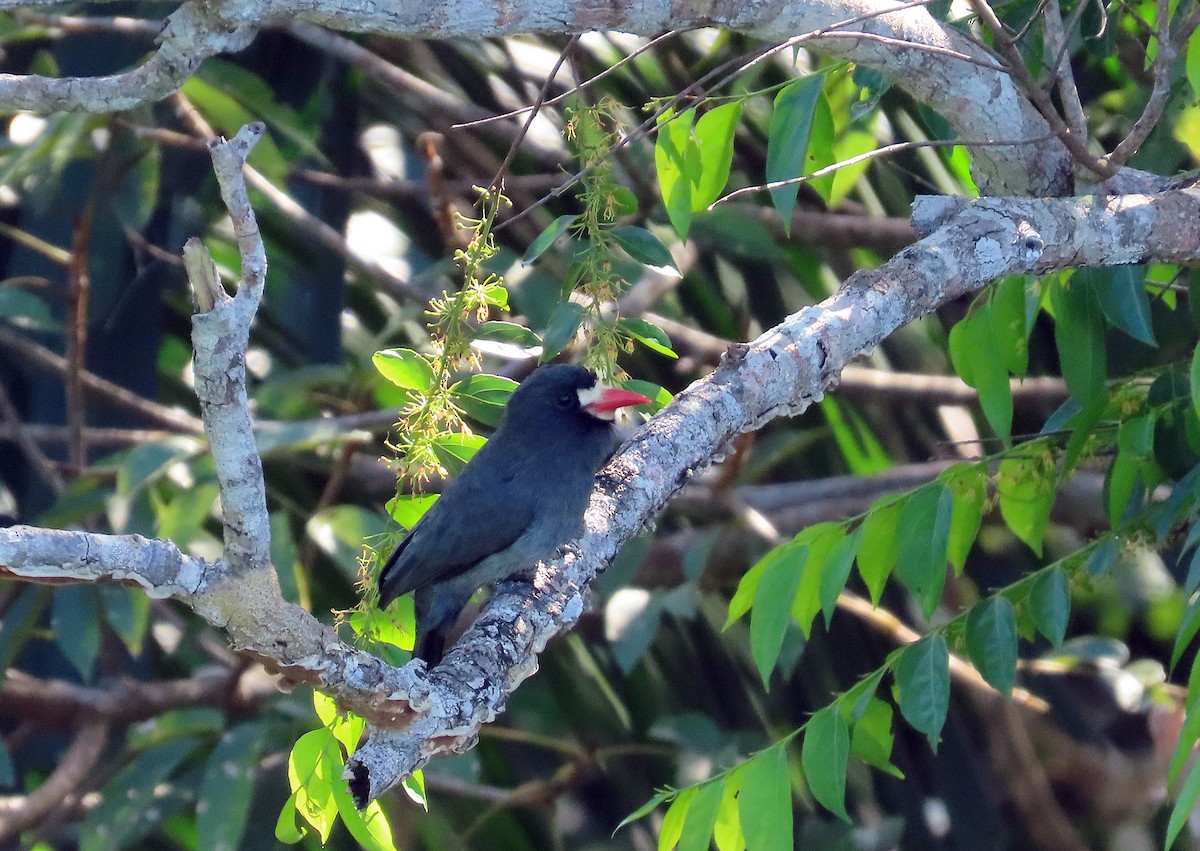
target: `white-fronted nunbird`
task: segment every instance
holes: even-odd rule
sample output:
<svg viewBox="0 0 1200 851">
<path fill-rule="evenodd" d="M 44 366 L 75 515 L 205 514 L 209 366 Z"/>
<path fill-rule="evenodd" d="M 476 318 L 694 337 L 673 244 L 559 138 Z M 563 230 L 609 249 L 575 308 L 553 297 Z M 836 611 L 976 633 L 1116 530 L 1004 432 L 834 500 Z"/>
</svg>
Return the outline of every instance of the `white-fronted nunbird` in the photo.
<svg viewBox="0 0 1200 851">
<path fill-rule="evenodd" d="M 592 372 L 577 365 L 550 365 L 537 369 L 512 393 L 498 429 L 414 527 L 387 561 L 378 577 L 381 608 L 403 594 L 414 591 L 418 638 L 413 652 L 431 667 L 440 662 L 450 630 L 473 593 L 482 586 L 528 569 L 582 532 L 584 514 L 592 492 L 596 471 L 613 450 L 613 422 L 618 408 L 650 402 L 644 395 L 600 385 Z"/>
</svg>

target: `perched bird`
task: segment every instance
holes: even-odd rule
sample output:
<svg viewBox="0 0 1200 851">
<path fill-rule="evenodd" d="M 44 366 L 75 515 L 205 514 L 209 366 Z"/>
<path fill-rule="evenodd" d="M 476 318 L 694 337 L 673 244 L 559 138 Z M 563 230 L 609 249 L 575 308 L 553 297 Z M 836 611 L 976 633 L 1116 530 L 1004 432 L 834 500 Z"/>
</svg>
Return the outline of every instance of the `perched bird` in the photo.
<svg viewBox="0 0 1200 851">
<path fill-rule="evenodd" d="M 414 654 L 432 667 L 442 659 L 449 630 L 474 592 L 483 585 L 506 577 L 552 555 L 558 546 L 579 535 L 597 471 L 613 448 L 612 426 L 617 409 L 651 401 L 638 393 L 601 386 L 592 372 L 577 365 L 550 365 L 537 369 L 513 392 L 498 430 L 409 533 L 379 573 L 380 607 L 413 590 L 418 632 Z"/>
</svg>

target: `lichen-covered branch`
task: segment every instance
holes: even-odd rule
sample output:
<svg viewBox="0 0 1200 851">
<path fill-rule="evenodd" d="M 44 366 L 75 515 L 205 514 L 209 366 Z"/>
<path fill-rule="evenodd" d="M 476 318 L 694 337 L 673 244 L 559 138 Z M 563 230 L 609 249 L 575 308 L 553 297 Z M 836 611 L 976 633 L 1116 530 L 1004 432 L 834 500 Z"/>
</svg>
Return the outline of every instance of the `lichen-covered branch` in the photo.
<svg viewBox="0 0 1200 851">
<path fill-rule="evenodd" d="M 717 26 L 746 31 L 775 43 L 818 30 L 827 36 L 805 40 L 805 47 L 876 69 L 919 100 L 946 117 L 964 139 L 1042 139 L 1051 129 L 989 52 L 957 31 L 938 22 L 919 0 L 900 4 L 891 0 L 790 0 L 772 5 L 722 1 L 687 5 L 660 0 L 598 4 L 576 0 L 499 2 L 488 0 L 364 4 L 355 0 L 214 0 L 203 3 L 190 0 L 169 18 L 159 49 L 141 66 L 127 73 L 99 78 L 0 77 L 0 109 L 117 111 L 161 99 L 177 89 L 209 55 L 242 49 L 260 26 L 295 21 L 314 23 L 340 30 L 406 37 L 453 39 L 487 38 L 524 33 L 574 34 L 594 30 L 615 30 L 648 36 L 668 31 Z M 1070 191 L 1070 164 L 1064 146 L 1056 142 L 992 147 L 975 152 L 976 183 L 990 194 L 1062 195 Z"/>
<path fill-rule="evenodd" d="M 800 413 L 836 384 L 841 371 L 855 356 L 870 351 L 897 328 L 928 313 L 945 302 L 1008 274 L 1045 272 L 1081 265 L 1119 265 L 1154 261 L 1193 262 L 1200 259 L 1200 190 L 1182 190 L 1154 196 L 1054 199 L 991 198 L 969 201 L 928 198 L 918 201 L 915 223 L 927 236 L 879 268 L 854 274 L 831 298 L 797 313 L 749 344 L 732 345 L 715 373 L 691 385 L 646 425 L 601 472 L 587 517 L 587 530 L 574 551 L 538 568 L 530 580 L 502 582 L 479 618 L 440 665 L 409 688 L 406 698 L 417 716 L 405 730 L 377 729 L 347 764 L 347 777 L 358 802 L 370 801 L 437 754 L 460 752 L 474 745 L 479 727 L 495 718 L 514 689 L 537 668 L 536 657 L 552 637 L 572 625 L 584 610 L 586 588 L 615 556 L 621 545 L 649 523 L 691 476 L 721 457 L 737 434 L 757 429 L 774 417 Z"/>
</svg>

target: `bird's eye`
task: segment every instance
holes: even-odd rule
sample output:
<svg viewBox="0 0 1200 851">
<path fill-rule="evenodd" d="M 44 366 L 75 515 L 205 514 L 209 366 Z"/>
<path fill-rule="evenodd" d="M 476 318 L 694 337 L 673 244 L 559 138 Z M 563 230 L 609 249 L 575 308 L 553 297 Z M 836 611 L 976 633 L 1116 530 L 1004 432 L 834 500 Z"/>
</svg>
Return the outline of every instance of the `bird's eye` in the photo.
<svg viewBox="0 0 1200 851">
<path fill-rule="evenodd" d="M 572 394 L 563 394 L 556 398 L 556 404 L 561 408 L 567 408 L 571 406 L 575 400 Z"/>
</svg>

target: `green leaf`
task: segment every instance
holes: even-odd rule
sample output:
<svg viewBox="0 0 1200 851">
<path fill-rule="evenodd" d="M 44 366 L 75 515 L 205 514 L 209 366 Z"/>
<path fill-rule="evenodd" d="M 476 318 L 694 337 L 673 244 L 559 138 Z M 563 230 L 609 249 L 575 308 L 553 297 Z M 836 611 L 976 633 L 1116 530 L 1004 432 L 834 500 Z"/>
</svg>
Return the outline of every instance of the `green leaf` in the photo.
<svg viewBox="0 0 1200 851">
<path fill-rule="evenodd" d="M 769 679 L 779 655 L 790 618 L 792 605 L 798 590 L 809 551 L 807 546 L 784 545 L 767 556 L 768 563 L 758 582 L 751 614 L 750 639 L 752 655 L 765 687 L 769 692 Z"/>
<path fill-rule="evenodd" d="M 1004 459 L 1000 464 L 997 486 L 1001 515 L 1013 533 L 1040 555 L 1042 550 L 1042 539 L 1048 523 L 1055 493 L 1055 472 L 1052 460 L 1045 454 L 1039 453 L 1034 455 L 1012 456 Z"/>
<path fill-rule="evenodd" d="M 652 798 L 622 820 L 613 831 L 614 835 L 625 826 L 642 818 L 655 810 L 663 803 L 674 798 L 677 793 L 674 789 L 659 790 Z"/>
<path fill-rule="evenodd" d="M 675 277 L 679 277 L 680 273 L 669 250 L 655 235 L 645 228 L 634 226 L 624 226 L 611 229 L 609 233 L 621 248 L 635 260 L 650 268 L 663 272 L 672 271 Z"/>
<path fill-rule="evenodd" d="M 869 476 L 892 467 L 893 462 L 868 424 L 852 407 L 841 405 L 830 395 L 820 403 L 821 412 L 825 415 L 836 443 L 849 469 L 857 476 Z"/>
<path fill-rule="evenodd" d="M 988 422 L 996 433 L 1007 442 L 1011 437 L 1012 409 L 1012 394 L 1005 354 L 1001 341 L 1002 321 L 999 329 L 992 302 L 980 305 L 952 328 L 949 337 L 949 350 L 952 364 L 961 379 L 979 392 L 980 403 Z"/>
<path fill-rule="evenodd" d="M 851 753 L 862 761 L 899 779 L 903 779 L 904 775 L 891 761 L 894 739 L 892 732 L 893 711 L 891 705 L 871 694 L 855 724 L 851 738 Z"/>
<path fill-rule="evenodd" d="M 671 342 L 665 331 L 657 326 L 645 320 L 631 317 L 622 317 L 617 323 L 620 328 L 651 350 L 674 359 L 679 358 L 671 347 Z"/>
<path fill-rule="evenodd" d="M 522 258 L 522 263 L 527 266 L 533 263 L 561 237 L 565 234 L 576 221 L 578 217 L 577 215 L 563 215 L 556 218 L 529 246 Z"/>
<path fill-rule="evenodd" d="M 795 179 L 804 174 L 815 115 L 825 79 L 823 72 L 801 78 L 782 89 L 776 97 L 769 127 L 766 172 L 766 181 L 770 183 Z M 770 189 L 771 198 L 784 224 L 785 232 L 790 233 L 790 222 L 798 191 L 798 183 L 794 183 Z"/>
<path fill-rule="evenodd" d="M 808 723 L 805 729 L 802 750 L 802 764 L 810 789 L 816 801 L 842 820 L 849 823 L 850 819 L 845 807 L 846 772 L 850 748 L 850 736 L 847 724 L 835 703 L 819 711 Z"/>
<path fill-rule="evenodd" d="M 162 827 L 164 821 L 184 808 L 188 803 L 174 786 L 166 782 L 174 771 L 195 749 L 200 742 L 195 736 L 174 739 L 145 751 L 129 763 L 107 782 L 100 792 L 98 804 L 89 810 L 79 829 L 80 851 L 115 851 L 128 847 L 139 847 L 139 840 Z"/>
<path fill-rule="evenodd" d="M 101 622 L 99 602 L 96 589 L 85 585 L 73 585 L 56 589 L 51 608 L 51 627 L 56 634 L 56 645 L 85 681 L 91 681 L 96 658 L 99 652 L 101 640 L 100 628 Z"/>
<path fill-rule="evenodd" d="M 256 769 L 263 732 L 262 726 L 255 721 L 232 728 L 222 736 L 207 763 L 196 809 L 196 827 L 199 847 L 212 851 L 238 851 L 254 795 Z"/>
<path fill-rule="evenodd" d="M 846 538 L 845 526 L 836 522 L 824 522 L 808 527 L 795 538 L 797 544 L 807 545 L 808 553 L 801 571 L 800 583 L 792 603 L 791 612 L 793 618 L 799 625 L 806 640 L 810 636 L 813 622 L 821 607 L 821 589 L 828 558 L 834 547 Z"/>
<path fill-rule="evenodd" d="M 760 560 L 744 573 L 730 602 L 728 616 L 722 630 L 727 630 L 731 625 L 752 609 L 759 583 L 767 567 L 776 557 L 777 550 L 772 550 L 765 555 Z"/>
<path fill-rule="evenodd" d="M 365 719 L 350 712 L 341 712 L 332 698 L 314 689 L 313 694 L 314 708 L 324 727 L 330 730 L 348 755 L 357 748 L 365 728 Z"/>
<path fill-rule="evenodd" d="M 510 396 L 519 385 L 516 381 L 502 376 L 486 374 L 475 374 L 452 385 L 450 391 L 454 404 L 471 418 L 485 425 L 494 427 L 499 424 Z"/>
<path fill-rule="evenodd" d="M 668 851 L 676 846 L 682 834 L 690 807 L 698 792 L 697 787 L 689 787 L 681 792 L 672 802 L 664 816 L 657 843 L 658 851 Z"/>
<path fill-rule="evenodd" d="M 206 81 L 199 76 L 191 76 L 184 84 L 181 91 L 214 128 L 218 134 L 231 138 L 240 127 L 259 119 L 258 115 L 230 93 L 238 84 L 218 78 L 213 82 Z M 249 164 L 259 170 L 276 186 L 285 185 L 288 175 L 289 164 L 270 134 L 263 134 L 252 150 L 248 160 Z M 249 73 L 227 62 L 223 66 L 223 73 L 234 67 L 244 74 Z"/>
<path fill-rule="evenodd" d="M 672 401 L 673 397 L 671 393 L 661 386 L 648 381 L 633 379 L 629 379 L 620 383 L 623 389 L 639 393 L 652 400 L 648 405 L 636 406 L 635 410 L 642 410 L 656 413 Z"/>
<path fill-rule="evenodd" d="M 429 811 L 426 787 L 423 770 L 419 769 L 414 771 L 402 781 L 402 787 L 409 798 L 415 803 L 422 807 L 425 812 Z"/>
<path fill-rule="evenodd" d="M 1060 646 L 1066 633 L 1070 611 L 1070 593 L 1069 584 L 1065 573 L 1061 567 L 1054 567 L 1038 576 L 1031 588 L 1028 600 L 1030 613 L 1036 629 L 1040 633 L 1056 647 Z"/>
<path fill-rule="evenodd" d="M 419 392 L 427 392 L 431 387 L 435 378 L 433 369 L 427 358 L 410 349 L 397 348 L 379 351 L 373 355 L 372 362 L 381 375 L 398 387 Z"/>
<path fill-rule="evenodd" d="M 1170 661 L 1170 669 L 1173 670 L 1181 657 L 1191 644 L 1200 628 L 1200 599 L 1190 602 L 1185 611 L 1184 618 L 1176 634 Z"/>
<path fill-rule="evenodd" d="M 838 598 L 850 574 L 863 534 L 863 528 L 861 524 L 855 531 L 838 542 L 829 553 L 820 576 L 820 604 L 826 627 L 828 629 Z"/>
<path fill-rule="evenodd" d="M 294 109 L 278 100 L 270 83 L 245 68 L 228 61 L 217 58 L 212 62 L 205 62 L 197 71 L 197 76 L 208 84 L 230 96 L 253 114 L 267 123 L 272 131 L 298 148 L 305 158 L 327 163 L 317 143 L 314 123 L 307 120 Z"/>
<path fill-rule="evenodd" d="M 696 123 L 694 135 L 699 149 L 700 173 L 692 192 L 692 212 L 703 211 L 717 199 L 728 181 L 733 153 L 734 137 L 741 110 L 741 101 L 736 101 L 708 110 Z"/>
<path fill-rule="evenodd" d="M 1200 736 L 1200 706 L 1192 702 L 1187 707 L 1185 718 L 1172 754 L 1168 776 L 1168 785 L 1172 786 L 1176 783 L 1183 768 L 1190 757 Z"/>
<path fill-rule="evenodd" d="M 688 810 L 683 829 L 678 841 L 678 851 L 708 851 L 722 797 L 724 783 L 719 780 L 714 780 L 700 786 Z"/>
<path fill-rule="evenodd" d="M 1190 390 L 1193 409 L 1199 417 L 1200 415 L 1200 346 L 1198 346 L 1194 352 L 1191 365 L 1190 376 Z"/>
<path fill-rule="evenodd" d="M 284 844 L 295 844 L 301 841 L 308 833 L 307 828 L 296 824 L 297 809 L 296 804 L 300 792 L 297 790 L 291 794 L 281 809 L 275 828 L 275 838 Z"/>
<path fill-rule="evenodd" d="M 1187 45 L 1185 63 L 1186 76 L 1195 97 L 1200 99 L 1200 31 L 1195 31 L 1189 39 Z"/>
<path fill-rule="evenodd" d="M 996 342 L 1008 372 L 1021 378 L 1026 375 L 1028 364 L 1028 329 L 1026 309 L 1026 279 L 1022 276 L 1008 276 L 993 287 L 989 295 L 990 320 Z"/>
<path fill-rule="evenodd" d="M 723 784 L 723 790 L 713 830 L 713 839 L 719 851 L 745 851 L 746 847 L 742 831 L 739 808 L 739 795 L 744 774 L 744 766 L 740 766 L 726 774 Z"/>
<path fill-rule="evenodd" d="M 868 588 L 873 605 L 877 606 L 887 580 L 896 561 L 897 547 L 897 529 L 903 502 L 893 499 L 877 501 L 866 518 L 862 526 L 862 539 L 857 552 L 858 570 Z"/>
<path fill-rule="evenodd" d="M 317 831 L 323 845 L 327 841 L 337 814 L 337 805 L 334 795 L 334 782 L 344 785 L 340 777 L 342 760 L 338 745 L 332 733 L 323 727 L 300 736 L 289 754 L 288 769 L 289 780 L 294 796 L 294 808 Z"/>
<path fill-rule="evenodd" d="M 1137 340 L 1151 346 L 1158 346 L 1153 331 L 1149 302 L 1145 287 L 1145 266 L 1125 265 L 1100 269 L 1096 268 L 1080 269 L 1075 272 L 1072 279 L 1074 284 L 1089 288 L 1096 298 L 1106 319 L 1115 327 Z"/>
<path fill-rule="evenodd" d="M 1052 287 L 1050 293 L 1055 319 L 1055 339 L 1063 375 L 1071 395 L 1086 407 L 1093 400 L 1103 395 L 1106 381 L 1105 324 L 1096 297 L 1086 287 L 1073 279 L 1070 284 L 1064 283 Z"/>
<path fill-rule="evenodd" d="M 788 772 L 787 757 L 782 744 L 777 744 L 761 752 L 746 763 L 739 798 L 739 815 L 747 848 L 756 851 L 792 851 L 794 846 L 792 801 Z"/>
<path fill-rule="evenodd" d="M 61 323 L 56 322 L 47 303 L 38 295 L 16 287 L 0 285 L 0 317 L 13 326 L 24 330 L 37 332 L 56 331 L 61 328 Z"/>
<path fill-rule="evenodd" d="M 529 352 L 542 349 L 542 340 L 534 331 L 520 324 L 505 321 L 491 320 L 480 324 L 476 329 L 473 336 L 475 341 L 485 340 L 508 344 Z"/>
<path fill-rule="evenodd" d="M 969 611 L 966 624 L 966 645 L 970 660 L 987 682 L 1007 697 L 1010 697 L 1015 678 L 1017 659 L 1017 636 L 1015 612 L 1011 603 L 1007 598 L 997 595 L 980 602 Z"/>
<path fill-rule="evenodd" d="M 692 108 L 677 116 L 669 109 L 658 118 L 658 129 L 655 147 L 655 160 L 658 183 L 669 219 L 680 238 L 686 240 L 693 214 L 693 185 L 698 183 L 701 170 L 700 152 L 693 136 L 696 109 Z"/>
<path fill-rule="evenodd" d="M 332 785 L 338 813 L 350 833 L 364 851 L 397 851 L 389 824 L 378 800 L 372 801 L 362 812 L 357 809 L 345 783 L 341 778 L 339 769 L 339 775 Z"/>
<path fill-rule="evenodd" d="M 897 538 L 898 551 L 897 564 L 897 576 L 919 602 L 926 620 L 932 616 L 940 600 L 946 576 L 947 553 L 954 502 L 950 489 L 943 483 L 937 482 L 919 489 L 906 500 L 899 516 Z"/>
<path fill-rule="evenodd" d="M 486 443 L 486 439 L 479 435 L 459 432 L 438 435 L 432 440 L 433 447 L 439 461 L 447 470 L 450 475 L 455 475 L 462 470 L 471 459 Z"/>
<path fill-rule="evenodd" d="M 913 727 L 927 736 L 932 749 L 936 753 L 948 709 L 950 680 L 949 675 L 949 656 L 945 638 L 939 634 L 932 634 L 903 649 L 895 665 L 894 672 L 899 706 L 904 717 Z"/>
<path fill-rule="evenodd" d="M 963 465 L 952 470 L 944 479 L 952 493 L 954 502 L 947 549 L 947 558 L 953 566 L 957 575 L 961 575 L 965 565 L 965 561 L 978 535 L 986 502 L 986 484 L 988 473 L 986 468 L 974 465 Z"/>
<path fill-rule="evenodd" d="M 1200 762 L 1197 762 L 1191 770 L 1176 799 L 1170 815 L 1163 847 L 1169 849 L 1190 817 L 1200 796 Z"/>
<path fill-rule="evenodd" d="M 403 495 L 393 498 L 386 503 L 385 509 L 396 522 L 406 530 L 411 530 L 438 498 L 439 494 L 429 495 Z"/>
<path fill-rule="evenodd" d="M 1141 463 L 1125 451 L 1119 449 L 1109 468 L 1105 483 L 1107 513 L 1113 527 L 1118 527 L 1128 511 L 1136 511 L 1138 506 L 1136 502 L 1132 502 L 1138 481 Z"/>
<path fill-rule="evenodd" d="M 587 312 L 585 306 L 567 300 L 556 307 L 542 336 L 543 353 L 540 359 L 542 363 L 549 362 L 571 343 Z"/>
</svg>

